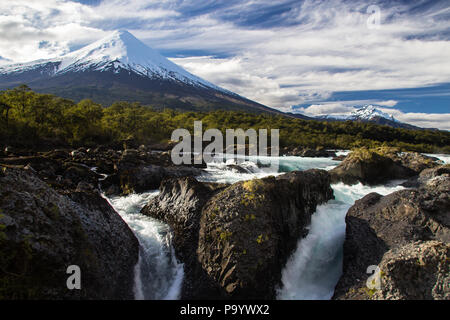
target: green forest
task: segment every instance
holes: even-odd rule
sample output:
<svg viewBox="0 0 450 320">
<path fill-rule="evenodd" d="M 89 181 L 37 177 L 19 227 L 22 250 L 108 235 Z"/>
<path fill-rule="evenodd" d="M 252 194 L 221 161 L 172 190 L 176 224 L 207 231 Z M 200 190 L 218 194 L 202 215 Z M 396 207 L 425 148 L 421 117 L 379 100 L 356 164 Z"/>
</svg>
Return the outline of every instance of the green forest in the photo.
<svg viewBox="0 0 450 320">
<path fill-rule="evenodd" d="M 137 103 L 116 102 L 106 108 L 90 100 L 83 100 L 78 103 L 54 95 L 37 93 L 23 85 L 16 88 L 0 92 L 0 146 L 15 145 L 23 147 L 37 148 L 70 146 L 121 145 L 125 142 L 138 145 L 168 142 L 174 129 L 183 128 L 193 131 L 193 122 L 200 119 L 203 123 L 203 129 L 216 128 L 221 130 L 242 128 L 267 129 L 280 129 L 280 147 L 320 147 L 342 149 L 350 149 L 360 147 L 392 146 L 402 150 L 436 153 L 450 153 L 450 132 L 434 130 L 414 130 L 400 129 L 373 124 L 348 121 L 344 122 L 326 122 L 298 119 L 287 116 L 264 113 L 258 114 L 235 111 L 185 112 L 168 109 L 162 110 Z"/>
</svg>

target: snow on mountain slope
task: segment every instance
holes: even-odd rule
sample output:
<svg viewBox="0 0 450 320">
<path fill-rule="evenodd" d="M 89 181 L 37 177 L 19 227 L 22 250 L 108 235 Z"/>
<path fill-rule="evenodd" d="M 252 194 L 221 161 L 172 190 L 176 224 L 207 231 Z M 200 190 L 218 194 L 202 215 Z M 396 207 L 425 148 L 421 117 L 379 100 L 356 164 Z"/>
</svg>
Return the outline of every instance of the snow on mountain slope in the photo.
<svg viewBox="0 0 450 320">
<path fill-rule="evenodd" d="M 393 116 L 381 111 L 374 106 L 372 105 L 367 105 L 352 112 L 353 113 L 349 116 L 354 119 L 365 120 L 369 121 L 374 119 L 378 117 L 384 118 L 393 121 L 397 121 Z"/>
<path fill-rule="evenodd" d="M 382 111 L 373 105 L 366 105 L 361 107 L 354 110 L 351 114 L 347 115 L 331 115 L 319 116 L 315 118 L 319 120 L 334 121 L 348 121 L 346 120 L 354 121 L 369 122 L 378 124 L 382 125 L 386 125 L 397 128 L 416 129 L 421 129 L 421 128 L 405 123 L 401 122 L 396 119 L 391 115 Z"/>
<path fill-rule="evenodd" d="M 154 79 L 162 79 L 176 81 L 191 85 L 214 89 L 229 94 L 234 94 L 194 75 L 193 75 L 161 55 L 136 38 L 130 32 L 123 30 L 114 32 L 110 35 L 87 46 L 58 58 L 0 67 L 0 74 L 4 75 L 37 70 L 50 76 L 60 75 L 71 72 L 97 71 L 101 72 L 110 71 L 118 73 L 124 70 L 135 73 L 142 76 Z"/>
<path fill-rule="evenodd" d="M 383 118 L 391 121 L 398 122 L 393 116 L 381 111 L 372 105 L 366 105 L 359 108 L 354 111 L 349 115 L 333 115 L 321 116 L 317 118 L 324 119 L 330 119 L 343 121 L 348 120 L 354 120 L 371 121 L 377 118 Z"/>
</svg>

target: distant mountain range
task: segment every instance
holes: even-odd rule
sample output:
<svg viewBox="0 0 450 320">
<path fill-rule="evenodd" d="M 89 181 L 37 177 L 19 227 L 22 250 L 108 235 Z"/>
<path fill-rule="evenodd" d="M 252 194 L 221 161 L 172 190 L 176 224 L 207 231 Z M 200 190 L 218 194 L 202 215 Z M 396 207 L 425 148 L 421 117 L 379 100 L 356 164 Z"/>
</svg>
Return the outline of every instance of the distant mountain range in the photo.
<svg viewBox="0 0 450 320">
<path fill-rule="evenodd" d="M 401 122 L 394 118 L 393 116 L 379 110 L 376 106 L 372 105 L 366 105 L 356 109 L 349 115 L 329 116 L 331 115 L 323 116 L 319 116 L 314 118 L 318 120 L 335 121 L 346 121 L 350 120 L 352 121 L 367 122 L 374 123 L 382 125 L 386 125 L 397 128 L 414 129 L 419 129 L 421 128 L 405 123 Z"/>
<path fill-rule="evenodd" d="M 261 111 L 277 113 L 282 113 L 217 86 L 190 73 L 161 55 L 136 38 L 129 31 L 122 30 L 114 32 L 105 38 L 87 46 L 58 58 L 0 67 L 0 89 L 12 88 L 21 84 L 26 84 L 36 92 L 50 93 L 77 101 L 88 98 L 105 105 L 118 101 L 140 102 L 146 105 L 150 105 L 160 108 L 166 107 L 184 110 L 202 111 L 220 109 L 232 110 Z"/>
</svg>

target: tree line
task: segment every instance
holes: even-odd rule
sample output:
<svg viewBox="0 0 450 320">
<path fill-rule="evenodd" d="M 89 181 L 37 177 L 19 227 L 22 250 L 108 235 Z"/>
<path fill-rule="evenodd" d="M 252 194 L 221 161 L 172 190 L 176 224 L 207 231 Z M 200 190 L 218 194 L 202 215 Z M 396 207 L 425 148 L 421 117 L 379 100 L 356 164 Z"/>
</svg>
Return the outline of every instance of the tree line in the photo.
<svg viewBox="0 0 450 320">
<path fill-rule="evenodd" d="M 332 122 L 298 119 L 287 116 L 264 113 L 259 114 L 236 111 L 184 112 L 170 109 L 158 109 L 151 106 L 144 106 L 139 103 L 116 102 L 106 108 L 90 100 L 83 100 L 77 103 L 73 101 L 52 95 L 33 92 L 29 87 L 23 85 L 16 88 L 0 92 L 0 146 L 15 145 L 25 147 L 87 146 L 104 145 L 121 145 L 125 142 L 138 145 L 168 142 L 174 129 L 183 128 L 193 131 L 194 120 L 203 121 L 203 129 L 217 128 L 224 133 L 226 129 L 280 129 L 280 147 L 299 147 L 349 149 L 360 147 L 373 148 L 383 146 L 395 147 L 401 150 L 436 153 L 450 153 L 450 132 L 435 130 L 412 130 L 352 121 Z"/>
</svg>

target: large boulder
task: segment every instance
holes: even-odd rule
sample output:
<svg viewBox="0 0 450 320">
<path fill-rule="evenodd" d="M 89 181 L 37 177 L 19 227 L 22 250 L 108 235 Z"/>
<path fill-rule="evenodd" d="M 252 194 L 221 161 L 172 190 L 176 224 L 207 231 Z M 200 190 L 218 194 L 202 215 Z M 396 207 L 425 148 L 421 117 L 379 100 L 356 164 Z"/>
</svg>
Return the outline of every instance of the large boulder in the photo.
<svg viewBox="0 0 450 320">
<path fill-rule="evenodd" d="M 154 190 L 158 188 L 165 175 L 164 169 L 161 167 L 151 165 L 147 166 L 139 166 L 121 167 L 117 174 L 121 190 L 123 194 L 140 193 L 149 190 Z"/>
<path fill-rule="evenodd" d="M 197 255 L 203 269 L 218 286 L 223 297 L 235 299 L 274 299 L 275 291 L 281 280 L 281 271 L 288 258 L 296 247 L 298 239 L 307 235 L 311 216 L 316 211 L 316 206 L 334 197 L 327 171 L 317 170 L 310 170 L 305 172 L 292 172 L 281 176 L 236 183 L 213 196 L 204 207 L 200 221 L 200 231 Z"/>
<path fill-rule="evenodd" d="M 101 176 L 93 171 L 88 167 L 84 165 L 75 163 L 67 162 L 62 166 L 66 168 L 62 175 L 62 179 L 66 180 L 66 185 L 76 186 L 82 181 L 90 184 L 97 185 L 99 180 Z"/>
<path fill-rule="evenodd" d="M 64 195 L 52 189 L 30 170 L 14 169 L 4 169 L 0 181 L 0 299 L 133 299 L 134 267 L 138 260 L 139 244 L 132 231 L 108 203 L 98 193 L 74 192 Z M 66 271 L 70 265 L 78 265 L 81 270 L 81 290 L 67 290 L 66 281 L 69 276 Z"/>
<path fill-rule="evenodd" d="M 415 152 L 402 152 L 404 153 L 392 154 L 389 156 L 395 161 L 405 167 L 410 169 L 417 174 L 421 173 L 425 169 L 435 168 L 443 163 L 437 158 L 428 156 Z"/>
<path fill-rule="evenodd" d="M 387 252 L 383 257 L 379 265 L 380 271 L 380 290 L 369 291 L 370 299 L 383 300 L 450 300 L 450 264 L 449 260 L 450 252 L 450 244 L 437 241 L 418 241 L 401 247 L 395 248 Z"/>
<path fill-rule="evenodd" d="M 201 174 L 202 170 L 197 168 L 181 166 L 163 167 L 155 165 L 141 165 L 139 166 L 133 166 L 119 167 L 117 173 L 112 175 L 103 181 L 101 181 L 102 189 L 107 190 L 112 185 L 119 184 L 119 188 L 122 194 L 140 193 L 145 191 L 158 189 L 162 181 L 167 178 L 172 178 L 192 176 L 197 176 Z"/>
<path fill-rule="evenodd" d="M 424 169 L 425 170 L 421 171 L 419 175 L 414 177 L 410 179 L 401 185 L 410 188 L 418 188 L 424 185 L 429 181 L 439 176 L 445 176 L 450 177 L 450 164 L 444 164 L 446 165 L 441 165 L 436 167 Z"/>
<path fill-rule="evenodd" d="M 164 153 L 152 153 L 144 152 L 132 149 L 127 149 L 122 154 L 120 159 L 117 164 L 115 173 L 106 179 L 101 181 L 102 189 L 106 191 L 108 189 L 112 190 L 111 185 L 116 190 L 115 186 L 119 186 L 120 193 L 125 194 L 138 193 L 150 190 L 154 190 L 158 189 L 162 181 L 167 178 L 173 178 L 191 176 L 197 176 L 201 174 L 202 170 L 198 168 L 185 166 L 176 166 L 172 165 L 169 155 Z"/>
<path fill-rule="evenodd" d="M 387 181 L 397 179 L 405 179 L 414 176 L 416 173 L 411 169 L 391 159 L 391 157 L 383 155 L 373 150 L 361 149 L 352 152 L 335 168 L 330 171 L 333 182 L 343 182 L 347 184 L 356 184 L 360 182 L 364 184 L 372 185 L 381 184 Z"/>
<path fill-rule="evenodd" d="M 322 170 L 310 170 L 305 172 L 293 172 L 281 176 L 236 183 L 230 186 L 215 184 L 200 183 L 193 178 L 169 179 L 162 182 L 159 196 L 148 203 L 141 212 L 170 224 L 174 232 L 174 245 L 177 256 L 185 265 L 185 276 L 182 297 L 190 299 L 213 299 L 230 298 L 235 299 L 274 298 L 276 287 L 281 283 L 281 270 L 296 246 L 298 239 L 306 235 L 311 216 L 315 211 L 317 205 L 326 202 L 334 196 L 330 184 L 330 178 L 327 172 Z"/>
<path fill-rule="evenodd" d="M 367 268 L 373 265 L 379 265 L 387 251 L 404 246 L 415 241 L 426 241 L 435 240 L 445 243 L 450 243 L 450 217 L 449 213 L 450 203 L 450 177 L 440 176 L 429 181 L 422 189 L 406 189 L 384 196 L 374 193 L 370 194 L 359 200 L 349 210 L 346 217 L 346 238 L 344 244 L 344 251 L 343 274 L 335 290 L 335 299 L 365 299 L 369 298 L 366 286 Z"/>
</svg>

